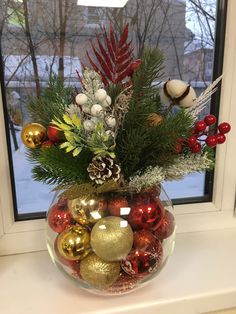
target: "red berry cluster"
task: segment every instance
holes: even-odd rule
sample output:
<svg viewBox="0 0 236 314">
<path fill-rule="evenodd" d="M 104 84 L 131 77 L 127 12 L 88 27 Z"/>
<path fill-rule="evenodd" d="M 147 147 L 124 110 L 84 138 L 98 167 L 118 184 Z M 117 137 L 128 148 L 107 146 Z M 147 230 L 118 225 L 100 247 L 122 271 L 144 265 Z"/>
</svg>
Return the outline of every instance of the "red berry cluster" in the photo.
<svg viewBox="0 0 236 314">
<path fill-rule="evenodd" d="M 226 122 L 219 124 L 218 128 L 217 128 L 219 132 L 214 133 L 216 132 L 211 128 L 215 124 L 217 120 L 215 116 L 211 114 L 205 117 L 204 120 L 200 120 L 195 123 L 195 127 L 192 131 L 192 135 L 186 140 L 187 139 L 181 139 L 176 145 L 175 149 L 176 153 L 181 153 L 183 149 L 184 146 L 186 146 L 190 149 L 192 153 L 200 153 L 202 150 L 202 146 L 200 142 L 205 142 L 205 143 L 208 147 L 213 148 L 218 144 L 222 144 L 224 143 L 226 139 L 225 134 L 229 132 L 231 128 L 230 124 Z M 205 134 L 206 138 L 202 140 L 202 138 Z"/>
</svg>

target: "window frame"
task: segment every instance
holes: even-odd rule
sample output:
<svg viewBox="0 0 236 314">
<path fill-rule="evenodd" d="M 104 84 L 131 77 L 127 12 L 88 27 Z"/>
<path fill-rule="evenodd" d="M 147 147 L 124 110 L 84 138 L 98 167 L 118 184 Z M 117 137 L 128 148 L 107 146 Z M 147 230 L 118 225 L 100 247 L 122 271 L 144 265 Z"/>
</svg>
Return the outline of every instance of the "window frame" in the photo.
<svg viewBox="0 0 236 314">
<path fill-rule="evenodd" d="M 236 111 L 234 91 L 236 90 L 236 22 L 235 18 L 236 10 L 236 1 L 232 0 L 228 0 L 228 4 L 225 39 L 223 69 L 224 76 L 223 76 L 220 100 L 219 121 L 229 121 L 233 127 L 230 135 L 226 144 L 217 148 L 216 155 L 215 177 L 214 181 L 212 202 L 179 205 L 175 206 L 176 219 L 179 233 L 236 227 L 236 218 L 234 217 L 235 199 L 236 173 L 236 164 L 234 161 L 234 155 L 236 152 L 235 140 L 236 136 Z M 0 174 L 3 179 L 0 184 L 0 255 L 11 254 L 42 250 L 46 249 L 44 237 L 44 219 L 39 219 L 15 222 L 14 216 L 13 205 L 11 182 L 7 149 L 6 131 L 5 126 L 1 93 L 0 95 L 0 145 L 2 153 L 0 160 Z M 223 9 L 220 5 L 223 1 L 219 1 L 219 9 Z"/>
</svg>

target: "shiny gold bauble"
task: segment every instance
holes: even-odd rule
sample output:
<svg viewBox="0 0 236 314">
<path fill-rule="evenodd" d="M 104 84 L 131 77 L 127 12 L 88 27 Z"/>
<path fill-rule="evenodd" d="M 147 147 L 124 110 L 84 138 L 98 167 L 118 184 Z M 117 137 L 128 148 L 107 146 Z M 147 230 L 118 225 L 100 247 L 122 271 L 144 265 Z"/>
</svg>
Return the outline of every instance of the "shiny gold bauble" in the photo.
<svg viewBox="0 0 236 314">
<path fill-rule="evenodd" d="M 130 226 L 127 221 L 119 217 L 111 216 L 102 219 L 97 222 L 93 228 L 91 232 L 91 245 L 94 251 L 99 257 L 105 261 L 118 261 L 126 258 L 132 247 L 133 243 L 133 232 Z"/>
<path fill-rule="evenodd" d="M 102 199 L 96 198 L 95 197 L 90 199 L 82 198 L 77 198 L 73 200 L 69 200 L 68 203 L 68 207 L 73 219 L 82 225 L 90 225 L 94 224 L 99 220 L 107 215 L 107 201 Z"/>
<path fill-rule="evenodd" d="M 21 133 L 21 137 L 22 141 L 26 147 L 31 148 L 35 148 L 40 146 L 43 142 L 46 137 L 46 128 L 40 124 L 36 123 L 31 123 L 24 126 Z"/>
<path fill-rule="evenodd" d="M 110 286 L 118 279 L 120 272 L 120 263 L 118 262 L 107 262 L 99 258 L 96 254 L 92 253 L 93 254 L 90 254 L 80 262 L 80 275 L 84 281 L 85 280 L 88 283 L 93 287 L 99 289 L 101 289 L 106 288 Z"/>
<path fill-rule="evenodd" d="M 90 250 L 90 234 L 84 227 L 77 225 L 68 228 L 61 233 L 59 235 L 57 241 L 57 247 L 59 252 L 62 256 L 63 257 L 69 260 L 80 260 L 84 258 L 89 254 Z"/>
</svg>

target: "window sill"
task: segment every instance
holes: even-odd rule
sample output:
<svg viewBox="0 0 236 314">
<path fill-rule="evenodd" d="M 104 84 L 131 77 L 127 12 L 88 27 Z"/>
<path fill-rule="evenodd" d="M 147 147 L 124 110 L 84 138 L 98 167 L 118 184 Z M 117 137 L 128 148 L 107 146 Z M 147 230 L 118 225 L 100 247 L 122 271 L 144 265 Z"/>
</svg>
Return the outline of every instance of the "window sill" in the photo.
<svg viewBox="0 0 236 314">
<path fill-rule="evenodd" d="M 120 297 L 112 297 L 104 298 L 88 294 L 80 290 L 61 275 L 50 261 L 46 251 L 31 253 L 0 257 L 1 281 L 1 289 L 0 293 L 1 305 L 1 312 L 8 314 L 26 314 L 30 313 L 39 314 L 43 313 L 48 314 L 52 313 L 63 314 L 110 314 L 114 313 L 131 314 L 140 314 L 147 309 L 149 314 L 156 313 L 162 314 L 179 313 L 184 314 L 203 313 L 215 310 L 236 307 L 236 252 L 235 248 L 236 228 L 203 232 L 177 234 L 176 247 L 174 253 L 164 270 L 151 284 L 133 293 Z"/>
</svg>

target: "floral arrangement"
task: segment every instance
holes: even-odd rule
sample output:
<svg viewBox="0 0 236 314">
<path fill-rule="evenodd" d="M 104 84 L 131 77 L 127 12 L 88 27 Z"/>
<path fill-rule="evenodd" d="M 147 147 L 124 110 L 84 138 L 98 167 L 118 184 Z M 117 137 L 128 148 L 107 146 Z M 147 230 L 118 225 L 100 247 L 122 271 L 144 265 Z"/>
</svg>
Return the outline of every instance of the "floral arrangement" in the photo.
<svg viewBox="0 0 236 314">
<path fill-rule="evenodd" d="M 78 74 L 82 89 L 78 94 L 70 87 L 66 87 L 55 77 L 51 78 L 49 85 L 42 96 L 29 104 L 32 120 L 37 122 L 26 125 L 22 131 L 22 140 L 29 149 L 27 155 L 34 164 L 33 179 L 54 185 L 54 190 L 62 190 L 61 199 L 48 218 L 51 229 L 58 233 L 55 252 L 62 259 L 76 262 L 72 268 L 78 270 L 84 281 L 98 288 L 110 286 L 119 278 L 124 283 L 135 281 L 133 277 L 127 279 L 127 274 L 137 276 L 157 270 L 163 252 L 161 241 L 171 235 L 174 229 L 173 215 L 163 208 L 159 200 L 157 191 L 154 203 L 153 192 L 164 180 L 178 180 L 190 173 L 212 169 L 214 162 L 214 154 L 212 149 L 226 140 L 225 134 L 230 131 L 230 123 L 224 122 L 216 126 L 217 118 L 210 113 L 204 119 L 198 120 L 199 114 L 205 107 L 211 96 L 215 92 L 221 77 L 214 82 L 198 97 L 191 86 L 180 80 L 169 80 L 161 85 L 161 80 L 163 73 L 163 54 L 157 49 L 146 48 L 142 60 L 134 60 L 132 42 L 128 38 L 128 24 L 118 37 L 110 26 L 109 34 L 104 28 L 103 34 L 96 37 L 96 43 L 91 41 L 92 54 L 86 53 L 91 67 L 84 67 L 82 75 Z M 133 254 L 132 245 L 137 250 L 143 240 L 153 242 L 154 236 L 157 242 L 154 249 L 146 250 L 142 269 L 139 268 L 141 255 Z M 125 230 L 122 241 L 117 225 L 127 214 L 118 213 L 122 209 L 131 208 L 128 218 L 130 229 Z M 111 235 L 102 237 L 99 232 L 102 222 L 108 224 L 115 236 L 110 243 Z M 142 198 L 142 217 L 140 206 L 137 211 L 132 209 L 133 204 L 125 194 L 130 192 L 135 194 L 136 210 Z M 78 253 L 75 248 L 78 243 L 78 234 L 82 233 L 83 250 Z M 114 199 L 103 197 L 109 193 L 125 193 Z M 99 220 L 90 218 L 96 203 Z M 68 233 L 74 244 L 73 250 L 68 249 Z M 110 282 L 101 270 L 105 267 L 109 269 Z M 144 193 L 149 193 L 148 201 L 143 202 Z M 120 241 L 114 249 L 115 237 Z M 88 255 L 91 247 L 96 254 Z M 155 219 L 149 221 L 150 215 L 155 215 Z M 120 273 L 120 260 L 124 272 Z M 69 207 L 69 212 L 60 209 Z M 90 274 L 96 269 L 94 276 Z"/>
</svg>

